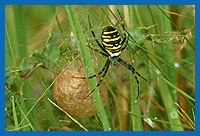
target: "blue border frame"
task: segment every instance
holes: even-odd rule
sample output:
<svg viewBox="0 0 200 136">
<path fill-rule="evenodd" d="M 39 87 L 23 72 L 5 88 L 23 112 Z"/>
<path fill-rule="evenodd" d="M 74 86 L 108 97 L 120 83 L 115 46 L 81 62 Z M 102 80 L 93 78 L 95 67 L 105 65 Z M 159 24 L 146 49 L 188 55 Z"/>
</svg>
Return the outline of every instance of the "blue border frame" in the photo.
<svg viewBox="0 0 200 136">
<path fill-rule="evenodd" d="M 199 47 L 198 45 L 200 42 L 200 32 L 199 21 L 200 15 L 199 4 L 199 0 L 148 0 L 128 0 L 124 1 L 116 0 L 103 0 L 99 1 L 89 0 L 90 1 L 82 0 L 73 0 L 75 1 L 67 0 L 0 0 L 0 11 L 1 15 L 0 17 L 1 21 L 0 25 L 1 29 L 1 39 L 0 54 L 4 56 L 0 58 L 0 63 L 5 64 L 5 30 L 5 5 L 68 5 L 66 4 L 73 5 L 196 5 L 195 9 L 196 19 L 195 18 L 196 24 L 196 32 L 195 34 L 197 38 L 195 39 L 197 44 L 196 49 L 195 55 L 196 61 L 196 81 L 198 81 L 200 81 L 199 72 L 200 66 L 200 62 L 199 64 L 198 60 L 200 57 Z M 138 132 L 128 131 L 118 132 L 114 131 L 110 132 L 101 132 L 93 131 L 87 132 L 81 131 L 77 132 L 65 131 L 51 132 L 53 131 L 27 132 L 21 132 L 23 131 L 17 132 L 11 132 L 5 131 L 5 113 L 4 108 L 5 110 L 5 95 L 3 89 L 5 86 L 5 66 L 0 64 L 0 68 L 1 82 L 0 82 L 2 89 L 0 96 L 1 100 L 0 109 L 0 113 L 4 113 L 4 114 L 1 114 L 0 119 L 1 121 L 0 126 L 0 130 L 1 134 L 5 136 L 12 135 L 20 135 L 18 136 L 25 135 L 34 135 L 32 136 L 39 135 L 73 135 L 75 136 L 80 135 L 93 135 L 99 136 L 106 135 L 141 135 L 139 136 L 148 135 L 158 136 L 179 135 L 183 136 L 194 135 L 200 135 L 199 132 L 199 118 L 198 118 L 200 114 L 198 108 L 199 110 L 199 101 L 198 97 L 196 97 L 197 104 L 195 105 L 196 109 L 197 109 L 195 113 L 196 117 L 196 130 L 194 131 L 179 132 L 165 131 L 159 132 L 161 131 L 147 132 Z M 200 96 L 199 95 L 200 85 L 197 83 L 195 87 L 197 91 L 195 92 L 196 96 Z"/>
</svg>

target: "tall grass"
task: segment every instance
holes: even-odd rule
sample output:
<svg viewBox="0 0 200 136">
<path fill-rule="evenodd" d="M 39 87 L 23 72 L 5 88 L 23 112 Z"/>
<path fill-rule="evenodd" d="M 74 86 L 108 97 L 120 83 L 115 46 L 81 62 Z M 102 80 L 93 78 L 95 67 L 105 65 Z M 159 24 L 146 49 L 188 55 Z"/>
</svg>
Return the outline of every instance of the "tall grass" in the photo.
<svg viewBox="0 0 200 136">
<path fill-rule="evenodd" d="M 172 131 L 195 130 L 195 98 L 195 82 L 194 78 L 195 56 L 195 37 L 194 8 L 191 6 L 178 5 L 174 6 L 165 5 L 159 6 L 154 5 L 144 6 L 131 5 L 125 6 L 90 6 L 86 5 L 82 6 L 32 6 L 6 6 L 6 22 L 5 30 L 6 38 L 5 53 L 6 69 L 5 78 L 6 82 L 5 95 L 5 130 L 10 130 L 15 131 L 20 130 L 24 131 L 51 130 L 70 130 L 98 130 L 111 131 L 118 130 L 122 131 L 126 130 L 131 131 Z M 74 120 L 54 103 L 52 101 L 51 87 L 55 81 L 53 77 L 65 63 L 69 64 L 66 68 L 72 64 L 75 59 L 81 59 L 87 76 L 95 74 L 95 69 L 101 70 L 105 62 L 106 58 L 102 57 L 97 53 L 90 50 L 86 45 L 89 42 L 94 48 L 98 48 L 92 36 L 88 22 L 88 14 L 90 17 L 92 26 L 99 41 L 103 27 L 110 25 L 114 25 L 120 32 L 121 37 L 123 38 L 120 25 L 120 17 L 116 10 L 118 9 L 126 24 L 126 32 L 129 37 L 129 41 L 127 50 L 123 51 L 121 57 L 132 65 L 147 81 L 145 81 L 139 77 L 140 85 L 140 96 L 137 100 L 137 84 L 132 72 L 120 65 L 114 65 L 109 70 L 101 86 L 105 85 L 108 91 L 108 104 L 104 107 L 101 101 L 98 88 L 92 93 L 98 114 L 90 118 Z M 97 82 L 96 78 L 88 80 L 91 91 L 96 86 Z M 48 48 L 47 44 L 56 48 L 49 48 L 55 52 L 43 52 Z M 27 76 L 25 79 L 22 75 L 22 71 Z M 52 55 L 59 56 L 58 60 Z M 48 58 L 54 59 L 52 62 Z M 44 63 L 38 63 L 40 61 Z"/>
<path fill-rule="evenodd" d="M 72 27 L 72 29 L 74 33 L 76 40 L 78 43 L 79 50 L 86 73 L 91 73 L 92 75 L 95 74 L 93 65 L 91 60 L 92 60 L 90 53 L 88 48 L 86 48 L 86 40 L 84 35 L 77 17 L 75 12 L 73 6 L 66 6 L 66 10 Z M 107 118 L 107 116 L 104 109 L 103 104 L 101 100 L 100 95 L 98 91 L 98 89 L 95 89 L 97 90 L 93 92 L 95 93 L 92 93 L 94 99 L 95 105 L 96 103 L 97 110 L 105 131 L 108 131 L 109 129 L 109 124 Z M 89 85 L 91 90 L 95 87 L 97 83 L 94 77 L 92 80 L 88 80 Z M 91 75 L 85 74 L 89 77 Z"/>
</svg>

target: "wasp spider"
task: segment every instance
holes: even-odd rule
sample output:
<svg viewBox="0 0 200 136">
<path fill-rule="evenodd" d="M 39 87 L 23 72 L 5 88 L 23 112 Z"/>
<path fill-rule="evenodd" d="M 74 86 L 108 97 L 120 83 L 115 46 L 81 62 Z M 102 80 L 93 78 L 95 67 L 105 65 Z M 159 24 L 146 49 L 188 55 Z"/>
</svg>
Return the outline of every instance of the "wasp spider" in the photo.
<svg viewBox="0 0 200 136">
<path fill-rule="evenodd" d="M 137 77 L 137 75 L 141 77 L 142 79 L 147 80 L 139 74 L 134 68 L 134 67 L 119 57 L 120 56 L 122 51 L 127 47 L 129 37 L 128 35 L 128 39 L 126 36 L 124 24 L 122 20 L 122 18 L 118 10 L 121 20 L 122 24 L 121 25 L 123 29 L 123 34 L 124 36 L 123 41 L 121 38 L 118 32 L 114 27 L 110 26 L 105 27 L 104 26 L 101 37 L 102 43 L 101 45 L 94 32 L 91 24 L 90 21 L 89 14 L 88 17 L 89 26 L 91 30 L 91 32 L 96 42 L 101 49 L 102 51 L 95 49 L 92 47 L 88 45 L 87 46 L 91 49 L 97 52 L 106 57 L 107 57 L 107 60 L 104 66 L 100 72 L 92 76 L 86 77 L 78 77 L 84 79 L 88 78 L 92 78 L 102 74 L 101 78 L 96 86 L 85 98 L 87 98 L 101 83 L 103 79 L 107 72 L 110 65 L 111 64 L 116 65 L 114 64 L 119 63 L 121 64 L 130 70 L 131 70 L 137 83 L 138 88 L 138 92 L 137 99 L 139 95 L 139 81 Z"/>
</svg>

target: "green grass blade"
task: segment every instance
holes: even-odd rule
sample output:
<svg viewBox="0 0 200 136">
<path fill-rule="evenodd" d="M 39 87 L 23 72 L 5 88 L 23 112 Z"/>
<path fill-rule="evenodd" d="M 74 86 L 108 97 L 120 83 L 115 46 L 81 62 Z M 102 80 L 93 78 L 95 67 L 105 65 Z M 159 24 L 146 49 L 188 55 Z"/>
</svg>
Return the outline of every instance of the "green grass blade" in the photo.
<svg viewBox="0 0 200 136">
<path fill-rule="evenodd" d="M 95 73 L 92 61 L 91 61 L 92 59 L 89 50 L 86 46 L 86 40 L 82 29 L 75 12 L 73 6 L 72 6 L 66 5 L 68 6 L 65 6 L 69 20 L 70 20 L 71 26 L 75 36 L 79 50 L 80 54 L 84 67 L 87 76 L 89 76 L 89 72 L 91 75 Z M 107 116 L 105 112 L 104 107 L 99 94 L 99 90 L 97 89 L 92 93 L 94 100 L 94 101 L 96 105 L 97 110 L 99 114 L 100 119 L 103 125 L 103 127 L 105 131 L 109 131 L 110 126 L 108 120 L 107 121 Z M 94 78 L 89 80 L 88 81 L 91 91 L 95 87 L 97 83 L 96 78 Z"/>
<path fill-rule="evenodd" d="M 30 120 L 26 117 L 24 112 L 17 100 L 16 101 L 16 102 L 20 110 L 23 115 L 23 116 L 26 120 L 30 126 L 33 131 L 37 130 L 33 127 L 33 126 Z"/>
<path fill-rule="evenodd" d="M 159 74 L 153 69 L 154 68 L 149 67 L 154 73 L 155 74 L 161 79 L 163 80 L 159 80 L 159 87 L 162 91 L 161 94 L 162 98 L 165 97 L 167 98 L 165 99 L 163 99 L 169 120 L 172 124 L 177 124 L 179 126 L 176 127 L 172 126 L 174 125 L 171 126 L 171 130 L 178 131 L 182 130 L 182 128 L 181 127 L 177 127 L 180 126 L 181 126 L 180 120 L 178 118 L 178 114 L 175 110 L 173 106 L 173 101 L 171 96 L 169 92 L 169 90 L 164 90 L 169 88 L 168 87 L 166 84 L 167 84 L 172 87 L 172 88 L 176 90 L 185 97 L 186 97 L 191 100 L 195 102 L 195 99 L 190 96 L 183 91 L 178 88 L 174 85 Z M 142 61 L 147 65 L 147 61 L 146 63 L 143 59 Z"/>
<path fill-rule="evenodd" d="M 163 80 L 170 86 L 176 90 L 185 97 L 186 97 L 194 102 L 195 102 L 195 99 L 190 96 L 180 89 L 167 80 L 160 75 L 161 74 L 154 73 L 158 75 L 156 76 L 158 76 Z"/>
<path fill-rule="evenodd" d="M 56 5 L 51 5 L 51 7 L 53 11 L 54 15 L 55 13 L 55 18 L 59 29 L 64 40 L 65 38 L 64 33 L 60 24 L 57 14 L 56 9 Z"/>
<path fill-rule="evenodd" d="M 117 114 L 117 115 L 119 126 L 120 131 L 123 131 L 122 121 L 122 117 L 119 115 L 121 115 L 120 112 L 119 104 L 117 98 L 110 85 L 106 82 L 105 81 L 106 87 L 111 96 L 114 100 L 116 110 Z"/>
<path fill-rule="evenodd" d="M 25 119 L 26 117 L 27 119 L 27 117 L 35 107 L 38 103 L 46 94 L 56 81 L 64 72 L 78 57 L 79 56 L 76 56 L 73 61 L 68 64 L 65 68 L 59 75 L 50 85 L 43 93 L 36 101 L 27 113 L 21 121 L 19 125 L 22 124 Z"/>
<path fill-rule="evenodd" d="M 142 114 L 141 111 L 140 104 L 139 100 L 135 99 L 137 98 L 137 90 L 136 92 L 137 88 L 136 81 L 134 77 L 132 72 L 130 72 L 130 88 L 131 94 L 130 92 L 131 106 L 131 112 L 133 112 L 135 114 Z M 143 131 L 142 117 L 141 119 L 141 117 L 137 117 L 132 115 L 132 130 L 135 131 Z M 130 13 L 129 11 L 130 24 L 133 24 L 138 25 L 140 24 L 136 24 L 132 22 L 130 21 L 133 21 L 135 17 L 136 18 L 135 16 L 140 17 L 138 12 L 135 14 L 138 14 L 134 16 L 133 17 L 134 13 L 133 9 L 137 9 L 137 6 L 131 6 L 133 5 L 129 6 L 130 10 L 129 8 Z M 131 28 L 132 30 L 135 28 Z M 140 19 L 139 19 L 140 21 L 142 20 Z M 133 59 L 132 57 L 131 59 Z M 131 65 L 133 65 L 132 63 Z M 134 65 L 133 67 L 135 67 Z"/>
<path fill-rule="evenodd" d="M 56 107 L 63 112 L 72 120 L 83 129 L 83 130 L 88 131 L 85 127 L 76 120 L 66 112 L 60 107 L 55 103 L 48 98 L 47 98 L 50 102 L 51 103 Z"/>
<path fill-rule="evenodd" d="M 179 119 L 179 116 L 176 110 L 174 109 L 173 104 L 173 100 L 170 94 L 169 89 L 169 88 L 166 83 L 162 80 L 160 80 L 159 87 L 160 93 L 166 109 L 167 113 L 167 115 L 169 122 L 172 122 L 170 123 L 181 125 L 181 123 Z M 183 128 L 182 127 L 170 125 L 171 130 L 174 131 L 183 131 Z"/>
<path fill-rule="evenodd" d="M 6 44 L 10 47 L 8 47 L 10 50 L 11 55 L 10 57 L 14 65 L 14 69 L 17 70 L 17 64 L 15 58 L 14 52 L 13 49 L 13 45 L 12 47 L 10 36 L 8 30 L 7 25 L 5 22 L 5 27 L 6 35 L 8 42 L 8 44 Z M 26 111 L 27 108 L 24 100 L 22 88 L 22 82 L 18 72 L 16 72 L 17 74 L 17 78 L 19 82 L 18 87 L 20 95 L 21 106 L 24 112 L 25 111 Z M 28 123 L 26 122 L 24 122 L 24 124 L 21 125 L 25 125 Z M 26 130 L 28 129 L 26 128 L 25 128 Z M 23 114 L 22 117 L 23 119 Z M 20 127 L 20 124 L 19 125 Z"/>
<path fill-rule="evenodd" d="M 150 5 L 147 5 L 148 10 L 150 14 L 150 16 L 152 20 L 153 24 L 156 24 L 155 18 L 152 12 L 151 7 Z M 158 33 L 158 28 L 156 27 L 154 27 L 155 31 L 155 33 Z"/>
<path fill-rule="evenodd" d="M 26 21 L 26 15 L 25 6 L 23 5 L 13 5 L 12 8 L 13 6 L 14 23 L 16 31 L 15 30 L 16 39 L 15 43 L 17 44 L 17 52 L 15 52 L 15 57 L 18 57 L 19 55 L 19 59 L 16 59 L 17 63 L 22 60 L 22 59 L 28 55 L 27 42 L 27 30 L 29 30 L 24 28 L 27 28 Z M 32 103 L 31 101 L 24 101 L 24 97 L 30 98 L 34 97 L 32 95 L 32 89 L 30 84 L 28 83 L 30 82 L 24 82 L 20 87 L 21 92 L 20 96 L 21 100 L 21 108 L 22 108 L 24 112 L 26 112 L 28 107 L 31 107 Z M 29 127 L 26 127 L 21 130 L 28 131 L 30 130 Z M 23 126 L 25 125 L 29 122 L 25 122 L 25 123 L 21 125 Z M 21 118 L 24 118 L 23 114 L 21 114 Z M 30 115 L 32 119 L 33 119 L 32 115 Z M 30 90 L 28 91 L 23 91 L 25 90 Z"/>
<path fill-rule="evenodd" d="M 26 28 L 26 17 L 25 13 L 26 14 L 24 10 L 25 10 L 23 5 L 13 5 L 14 20 L 16 32 L 16 42 L 18 46 L 17 45 L 18 53 L 18 54 L 21 60 L 22 58 L 27 56 L 27 31 L 25 30 L 28 30 L 23 28 Z"/>
<path fill-rule="evenodd" d="M 186 122 L 191 126 L 194 131 L 195 129 L 195 123 L 194 122 L 186 112 L 178 103 L 174 103 L 174 105 L 178 107 L 177 110 L 177 111 L 179 114 L 179 116 L 180 114 L 182 118 L 183 117 Z"/>
<path fill-rule="evenodd" d="M 181 94 L 194 102 L 195 102 L 195 99 L 190 96 L 183 91 L 181 90 L 172 83 L 171 82 L 167 80 L 159 74 L 158 73 L 156 70 L 147 65 L 147 62 L 143 59 L 136 53 L 137 56 L 151 69 L 154 73 L 155 74 L 165 81 L 166 83 L 176 90 Z"/>
<path fill-rule="evenodd" d="M 157 119 L 150 117 L 144 116 L 140 114 L 136 114 L 131 112 L 123 111 L 129 113 L 129 114 L 133 114 L 133 115 L 138 117 L 151 119 L 152 121 L 159 122 L 171 125 L 176 126 L 180 126 L 186 128 L 193 129 L 191 127 L 183 125 L 176 124 L 166 121 L 158 119 Z"/>
<path fill-rule="evenodd" d="M 12 103 L 13 117 L 16 130 L 19 126 L 17 115 L 15 107 L 15 100 L 13 95 L 11 98 Z"/>
<path fill-rule="evenodd" d="M 167 12 L 166 14 L 163 10 L 163 8 L 160 8 L 164 6 L 159 7 L 161 6 L 156 5 L 158 6 L 156 6 L 163 14 L 164 15 L 170 20 L 174 27 L 176 27 L 177 31 L 178 30 L 183 36 L 184 34 L 177 26 L 174 22 L 167 14 Z M 188 43 L 193 50 L 195 51 L 195 48 L 194 47 L 186 37 L 184 35 L 184 38 Z"/>
</svg>

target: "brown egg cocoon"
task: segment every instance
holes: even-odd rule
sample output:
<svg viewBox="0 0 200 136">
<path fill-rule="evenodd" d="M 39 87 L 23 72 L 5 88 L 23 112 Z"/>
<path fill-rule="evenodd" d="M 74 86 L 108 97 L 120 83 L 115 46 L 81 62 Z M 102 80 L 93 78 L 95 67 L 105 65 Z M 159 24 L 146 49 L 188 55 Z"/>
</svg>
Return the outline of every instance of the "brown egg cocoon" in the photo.
<svg viewBox="0 0 200 136">
<path fill-rule="evenodd" d="M 97 110 L 94 101 L 92 97 L 92 94 L 85 98 L 90 92 L 90 90 L 87 79 L 73 78 L 76 77 L 85 77 L 83 66 L 81 66 L 77 69 L 72 69 L 68 68 L 56 81 L 53 86 L 53 96 L 56 101 L 60 107 L 73 117 L 76 118 L 86 118 L 94 115 L 97 114 Z M 101 98 L 104 106 L 107 104 L 107 98 L 108 96 L 107 91 L 104 85 L 100 85 L 99 89 Z M 58 72 L 56 77 L 60 74 L 62 70 Z M 76 60 L 74 63 L 78 63 Z"/>
</svg>

